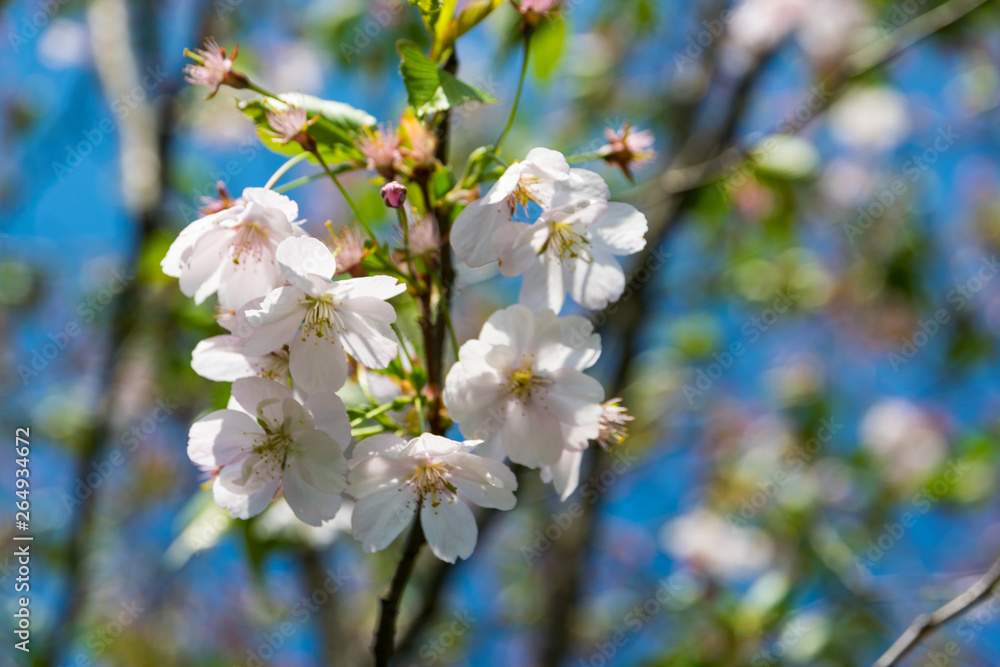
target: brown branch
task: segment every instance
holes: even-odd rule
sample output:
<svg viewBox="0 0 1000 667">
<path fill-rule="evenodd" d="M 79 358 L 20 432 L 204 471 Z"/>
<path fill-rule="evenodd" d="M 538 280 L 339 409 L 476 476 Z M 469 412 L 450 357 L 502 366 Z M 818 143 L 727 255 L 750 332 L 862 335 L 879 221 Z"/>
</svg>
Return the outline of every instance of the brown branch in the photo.
<svg viewBox="0 0 1000 667">
<path fill-rule="evenodd" d="M 932 613 L 919 615 L 906 630 L 878 660 L 874 663 L 873 667 L 892 667 L 917 646 L 919 642 L 950 621 L 963 615 L 987 599 L 1000 580 L 1000 559 L 997 559 L 985 574 L 963 593 Z"/>
<path fill-rule="evenodd" d="M 420 519 L 420 503 L 418 503 L 412 527 L 407 538 L 403 553 L 398 566 L 393 576 L 388 593 L 380 601 L 380 613 L 373 646 L 376 667 L 388 667 L 395 650 L 395 640 L 396 628 L 402 597 L 414 568 L 419 551 L 425 540 Z"/>
<path fill-rule="evenodd" d="M 443 412 L 442 388 L 446 333 L 446 315 L 444 310 L 451 307 L 451 288 L 454 278 L 450 246 L 446 241 L 440 250 L 440 272 L 442 288 L 436 306 L 432 307 L 430 289 L 434 282 L 427 276 L 427 291 L 420 296 L 422 330 L 427 364 L 427 385 L 431 398 L 428 426 L 431 433 L 444 436 L 446 428 Z M 420 502 L 403 554 L 395 572 L 387 596 L 381 599 L 380 613 L 373 646 L 376 667 L 387 667 L 396 650 L 396 629 L 400 604 L 421 546 L 425 541 L 420 521 Z M 447 162 L 450 128 L 450 111 L 446 111 L 437 133 L 438 143 L 435 157 L 442 162 Z M 434 211 L 442 240 L 448 238 L 451 210 L 440 205 Z M 431 191 L 426 174 L 419 182 L 425 202 L 426 213 L 431 214 Z M 450 73 L 455 74 L 459 64 L 454 51 L 443 68 Z"/>
<path fill-rule="evenodd" d="M 813 119 L 823 114 L 850 82 L 893 59 L 910 47 L 946 27 L 951 25 L 984 4 L 988 0 L 952 0 L 923 14 L 886 36 L 844 58 L 816 88 L 823 94 L 820 102 L 805 121 L 793 123 L 782 121 L 769 134 L 793 135 L 797 133 Z M 699 164 L 678 164 L 667 170 L 660 178 L 660 186 L 667 194 L 676 194 L 697 189 L 715 180 L 751 155 L 754 147 L 737 143 Z M 807 99 L 798 108 L 810 103 L 812 99 Z"/>
<path fill-rule="evenodd" d="M 652 232 L 650 241 L 634 263 L 634 267 L 645 267 L 650 257 L 676 228 L 696 191 L 716 178 L 720 169 L 748 156 L 752 148 L 736 146 L 718 153 L 720 146 L 730 140 L 769 54 L 761 55 L 736 87 L 729 113 L 714 131 L 693 134 L 678 152 L 671 166 L 658 180 L 664 196 L 656 203 L 663 208 L 660 218 L 663 222 Z M 951 24 L 983 4 L 987 0 L 953 0 L 924 14 L 882 40 L 847 57 L 827 78 L 821 88 L 830 90 L 810 116 L 810 120 L 824 113 L 852 79 L 886 62 L 927 36 Z M 560 565 L 552 581 L 548 631 L 542 654 L 544 666 L 557 667 L 567 649 L 583 572 L 582 564 L 587 554 L 598 512 L 598 501 L 589 504 L 573 536 L 567 538 L 554 559 Z M 634 294 L 638 303 L 612 319 L 620 333 L 622 350 L 611 395 L 619 395 L 625 387 L 632 340 L 642 320 L 641 302 L 648 282 L 639 285 Z M 607 465 L 599 451 L 591 453 L 590 480 L 598 478 Z M 782 123 L 777 131 L 789 134 L 797 133 L 805 124 Z M 697 107 L 707 100 L 711 86 L 706 85 Z M 626 284 L 633 284 L 634 274 L 629 276 Z"/>
<path fill-rule="evenodd" d="M 137 234 L 129 260 L 133 273 L 137 275 L 139 258 L 147 240 L 162 223 L 162 196 L 166 185 L 173 113 L 169 101 L 173 94 L 172 85 L 168 83 L 159 114 L 148 102 L 140 105 L 119 121 L 120 159 L 122 166 L 122 196 L 127 209 L 134 217 Z M 107 340 L 108 360 L 102 371 L 99 385 L 102 389 L 92 424 L 84 433 L 76 462 L 76 477 L 85 477 L 93 461 L 101 456 L 109 443 L 119 394 L 120 366 L 127 357 L 128 340 L 144 311 L 142 287 L 137 277 L 132 277 L 111 307 L 109 332 Z M 122 0 L 101 0 L 90 5 L 88 17 L 95 55 L 95 64 L 105 98 L 109 103 L 141 85 L 140 57 L 133 48 L 127 8 Z M 44 666 L 57 664 L 60 652 L 72 643 L 81 615 L 85 612 L 89 599 L 86 565 L 97 515 L 99 492 L 96 488 L 88 497 L 81 500 L 66 545 L 66 601 L 53 625 L 53 632 L 35 660 L 35 664 Z M 157 166 L 132 167 L 136 152 L 148 151 L 158 156 Z M 145 6 L 140 15 L 149 24 L 155 25 L 156 20 L 151 8 Z M 156 50 L 151 41 L 145 45 L 151 52 Z"/>
</svg>

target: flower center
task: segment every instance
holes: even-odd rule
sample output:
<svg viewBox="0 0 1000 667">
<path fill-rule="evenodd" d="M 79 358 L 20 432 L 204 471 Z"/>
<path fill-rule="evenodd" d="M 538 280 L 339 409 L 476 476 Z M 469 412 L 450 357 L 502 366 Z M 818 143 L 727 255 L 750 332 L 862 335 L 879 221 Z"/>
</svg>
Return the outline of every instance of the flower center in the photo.
<svg viewBox="0 0 1000 667">
<path fill-rule="evenodd" d="M 449 480 L 449 472 L 442 462 L 426 461 L 419 466 L 408 482 L 415 486 L 424 499 L 430 499 L 432 507 L 437 507 L 443 502 L 449 502 L 457 495 L 457 489 Z"/>
<path fill-rule="evenodd" d="M 528 357 L 522 365 L 511 373 L 507 386 L 511 395 L 515 396 L 520 402 L 525 403 L 542 387 L 552 384 L 551 380 L 542 377 L 534 374 L 533 367 L 533 359 Z"/>
<path fill-rule="evenodd" d="M 303 327 L 306 332 L 310 331 L 318 337 L 324 338 L 327 326 L 336 333 L 347 332 L 338 315 L 330 295 L 324 295 L 319 297 L 306 296 L 310 304 L 304 322 Z"/>
<path fill-rule="evenodd" d="M 230 248 L 233 263 L 239 265 L 242 254 L 246 253 L 258 262 L 261 261 L 263 248 L 268 239 L 267 230 L 256 221 L 249 221 L 240 224 L 238 233 Z"/>
<path fill-rule="evenodd" d="M 271 353 L 266 356 L 266 360 L 260 369 L 260 375 L 263 377 L 276 380 L 287 378 L 289 366 L 289 351 L 286 345 L 282 349 Z"/>
<path fill-rule="evenodd" d="M 561 259 L 580 259 L 588 264 L 594 260 L 589 248 L 591 244 L 586 231 L 580 231 L 573 222 L 562 222 L 553 222 L 550 227 L 550 234 L 539 254 L 547 250 L 550 254 Z"/>
<path fill-rule="evenodd" d="M 253 451 L 257 458 L 250 457 L 245 461 L 243 474 L 244 480 L 248 480 L 251 475 L 258 475 L 265 473 L 272 478 L 279 475 L 284 467 L 287 458 L 294 448 L 294 442 L 290 433 L 291 427 L 291 418 L 287 416 L 279 426 L 276 420 L 268 421 L 262 413 L 258 413 L 257 421 L 265 433 L 264 437 L 253 446 Z"/>
<path fill-rule="evenodd" d="M 512 216 L 515 214 L 519 207 L 526 210 L 529 203 L 532 202 L 541 205 L 541 195 L 535 192 L 534 188 L 539 180 L 537 177 L 527 177 L 522 175 L 519 179 L 512 192 L 507 197 L 507 203 Z"/>
</svg>

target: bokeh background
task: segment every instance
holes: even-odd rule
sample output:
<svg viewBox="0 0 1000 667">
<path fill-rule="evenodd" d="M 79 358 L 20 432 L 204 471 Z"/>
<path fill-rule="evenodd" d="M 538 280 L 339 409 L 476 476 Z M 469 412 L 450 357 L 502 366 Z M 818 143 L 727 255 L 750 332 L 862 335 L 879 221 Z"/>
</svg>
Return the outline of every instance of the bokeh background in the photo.
<svg viewBox="0 0 1000 667">
<path fill-rule="evenodd" d="M 487 519 L 473 559 L 448 568 L 424 554 L 403 607 L 401 665 L 862 665 L 875 659 L 919 612 L 930 611 L 965 589 L 1000 553 L 997 489 L 1000 392 L 1000 165 L 1000 12 L 996 3 L 961 0 L 765 0 L 680 2 L 576 0 L 537 35 L 520 113 L 503 153 L 510 162 L 538 144 L 576 155 L 602 146 L 604 129 L 628 122 L 656 133 L 658 158 L 631 183 L 609 165 L 596 164 L 617 198 L 638 205 L 649 216 L 651 249 L 619 309 L 599 316 L 606 352 L 595 372 L 633 411 L 632 436 L 618 452 L 587 463 L 588 482 L 564 505 L 529 473 L 514 511 Z M 33 653 L 12 650 L 13 547 L 0 550 L 2 665 L 310 666 L 367 664 L 377 596 L 388 580 L 400 548 L 363 556 L 343 520 L 315 529 L 296 523 L 282 504 L 249 522 L 233 522 L 215 507 L 185 453 L 187 426 L 202 413 L 224 404 L 229 389 L 195 376 L 188 355 L 198 340 L 218 332 L 209 303 L 196 308 L 157 267 L 171 240 L 222 180 L 232 192 L 263 184 L 285 159 L 265 149 L 225 88 L 211 101 L 182 81 L 183 49 L 214 35 L 224 46 L 241 45 L 237 65 L 273 91 L 300 91 L 349 103 L 385 121 L 397 120 L 406 102 L 393 45 L 399 37 L 425 41 L 416 11 L 404 2 L 213 0 L 29 0 L 3 3 L 0 52 L 0 322 L 4 434 L 31 427 Z M 518 13 L 506 4 L 458 45 L 460 76 L 502 102 L 455 111 L 453 161 L 495 138 L 505 121 L 520 66 Z M 1000 665 L 1000 602 L 993 600 L 925 641 L 906 664 L 938 664 L 949 640 L 948 665 Z M 463 273 L 457 324 L 460 340 L 473 337 L 488 313 L 513 299 L 517 286 L 487 270 Z M 293 192 L 313 232 L 350 221 L 332 185 L 318 180 Z M 386 239 L 393 230 L 369 174 L 343 178 Z M 3 544 L 13 544 L 14 454 L 0 455 Z"/>
</svg>

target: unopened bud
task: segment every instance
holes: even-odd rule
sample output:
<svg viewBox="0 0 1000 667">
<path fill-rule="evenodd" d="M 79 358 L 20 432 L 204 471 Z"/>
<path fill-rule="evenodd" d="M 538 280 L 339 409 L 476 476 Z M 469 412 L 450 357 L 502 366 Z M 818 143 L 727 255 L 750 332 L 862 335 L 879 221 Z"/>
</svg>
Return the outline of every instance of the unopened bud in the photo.
<svg viewBox="0 0 1000 667">
<path fill-rule="evenodd" d="M 406 201 L 407 190 L 405 186 L 397 181 L 391 181 L 381 188 L 381 195 L 387 207 L 396 208 L 400 207 Z"/>
</svg>

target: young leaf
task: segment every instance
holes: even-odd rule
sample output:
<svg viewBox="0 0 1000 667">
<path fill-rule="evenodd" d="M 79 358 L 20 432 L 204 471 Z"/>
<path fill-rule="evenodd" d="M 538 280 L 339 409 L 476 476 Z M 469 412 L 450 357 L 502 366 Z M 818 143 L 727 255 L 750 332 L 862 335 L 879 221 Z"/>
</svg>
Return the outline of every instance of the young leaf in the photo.
<svg viewBox="0 0 1000 667">
<path fill-rule="evenodd" d="M 541 24 L 532 39 L 533 65 L 535 75 L 541 80 L 545 80 L 551 75 L 558 63 L 564 49 L 567 30 L 567 22 L 563 19 L 551 18 Z"/>
<path fill-rule="evenodd" d="M 376 119 L 367 113 L 341 102 L 326 100 L 300 93 L 286 93 L 279 95 L 280 99 L 289 105 L 304 109 L 310 118 L 319 115 L 319 119 L 310 128 L 310 134 L 317 142 L 321 155 L 330 163 L 361 159 L 360 153 L 354 146 L 353 135 L 364 129 L 375 125 Z M 265 113 L 270 110 L 282 111 L 286 107 L 273 99 L 257 99 L 238 103 L 238 107 L 257 124 L 259 136 L 266 147 L 278 153 L 289 155 L 295 155 L 303 151 L 297 142 L 278 143 L 270 132 Z"/>
<path fill-rule="evenodd" d="M 407 40 L 400 40 L 396 46 L 402 60 L 400 69 L 408 95 L 409 102 L 420 116 L 455 107 L 470 101 L 495 104 L 498 100 L 488 93 L 463 82 L 438 66 L 423 53 L 418 45 Z"/>
</svg>

